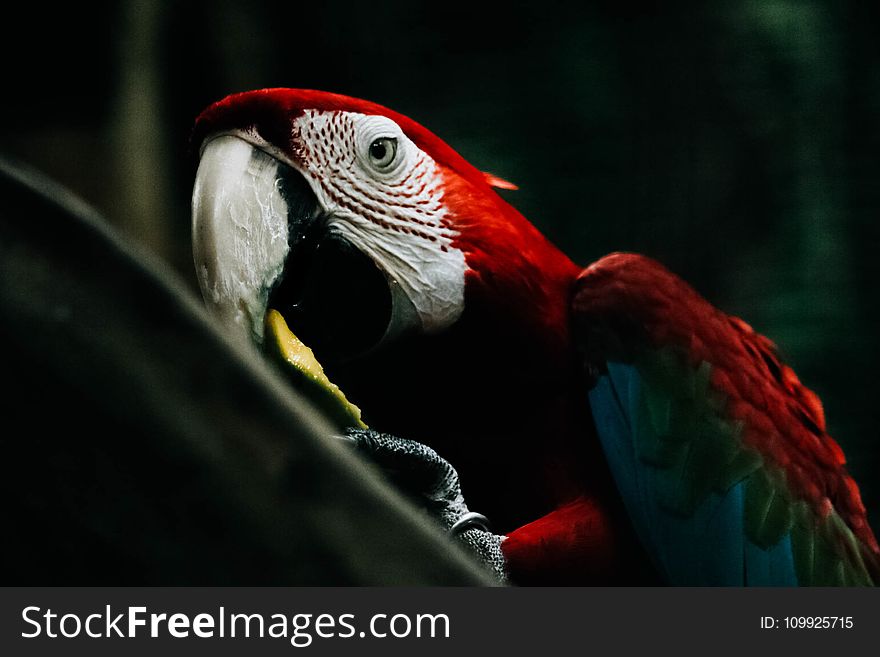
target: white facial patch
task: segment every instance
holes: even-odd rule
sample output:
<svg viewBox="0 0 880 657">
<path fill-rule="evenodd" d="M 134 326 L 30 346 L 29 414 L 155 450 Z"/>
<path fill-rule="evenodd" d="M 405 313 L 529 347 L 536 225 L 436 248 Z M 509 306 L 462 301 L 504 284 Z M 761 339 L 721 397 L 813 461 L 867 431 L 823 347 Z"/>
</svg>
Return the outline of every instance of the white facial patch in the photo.
<svg viewBox="0 0 880 657">
<path fill-rule="evenodd" d="M 387 275 L 395 298 L 397 321 L 417 321 L 425 332 L 437 332 L 453 324 L 463 311 L 466 264 L 464 254 L 452 245 L 457 234 L 451 227 L 443 202 L 440 173 L 434 161 L 409 140 L 396 123 L 386 117 L 336 111 L 307 111 L 294 122 L 294 140 L 302 150 L 298 168 L 308 181 L 320 204 L 331 216 L 328 227 L 373 260 Z M 400 308 L 401 292 L 411 310 Z M 400 319 L 407 312 L 415 317 Z"/>
</svg>

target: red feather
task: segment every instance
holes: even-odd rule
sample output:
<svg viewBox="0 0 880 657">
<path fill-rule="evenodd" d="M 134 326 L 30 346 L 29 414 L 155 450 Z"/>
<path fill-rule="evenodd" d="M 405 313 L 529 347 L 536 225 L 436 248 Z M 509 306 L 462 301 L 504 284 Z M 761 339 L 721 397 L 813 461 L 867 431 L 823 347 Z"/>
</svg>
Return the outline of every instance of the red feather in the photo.
<svg viewBox="0 0 880 657">
<path fill-rule="evenodd" d="M 627 576 L 638 576 L 633 570 L 633 561 L 626 558 L 630 546 L 618 540 L 619 531 L 607 510 L 591 499 L 579 498 L 535 521 L 527 524 L 510 533 L 502 543 L 502 550 L 507 560 L 510 578 L 519 584 L 539 583 L 543 585 L 558 584 L 570 585 L 585 582 L 592 584 L 619 582 Z"/>
<path fill-rule="evenodd" d="M 490 186 L 501 189 L 510 190 L 519 190 L 518 186 L 489 172 L 484 172 L 484 176 L 486 181 Z"/>
<path fill-rule="evenodd" d="M 788 487 L 795 498 L 806 500 L 821 518 L 834 507 L 859 539 L 877 554 L 878 544 L 868 523 L 858 488 L 844 467 L 845 459 L 839 444 L 825 431 L 824 413 L 817 396 L 800 382 L 792 369 L 781 361 L 772 342 L 754 331 L 748 324 L 715 308 L 683 281 L 652 259 L 633 254 L 611 254 L 586 269 L 579 279 L 576 309 L 579 324 L 593 340 L 585 348 L 596 357 L 607 358 L 610 352 L 621 360 L 630 361 L 640 349 L 674 345 L 683 346 L 694 368 L 704 361 L 712 364 L 712 385 L 727 399 L 727 415 L 744 423 L 743 441 L 784 472 Z M 608 344 L 608 335 L 616 336 L 614 344 Z"/>
</svg>

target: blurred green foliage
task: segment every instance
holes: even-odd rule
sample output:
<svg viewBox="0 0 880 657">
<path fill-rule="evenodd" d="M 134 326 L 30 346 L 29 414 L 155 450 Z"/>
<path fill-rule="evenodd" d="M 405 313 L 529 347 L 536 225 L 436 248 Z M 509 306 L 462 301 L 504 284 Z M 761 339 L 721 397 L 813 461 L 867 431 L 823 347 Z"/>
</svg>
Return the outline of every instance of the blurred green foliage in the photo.
<svg viewBox="0 0 880 657">
<path fill-rule="evenodd" d="M 32 30 L 27 49 L 8 39 L 2 43 L 6 87 L 0 124 L 3 150 L 41 168 L 81 194 L 128 234 L 150 246 L 191 282 L 188 197 L 195 167 L 186 142 L 193 119 L 205 105 L 231 92 L 268 86 L 312 87 L 376 100 L 421 121 L 477 165 L 520 184 L 521 190 L 504 195 L 579 262 L 587 263 L 613 250 L 636 250 L 661 259 L 723 309 L 741 316 L 776 341 L 802 378 L 825 402 L 829 426 L 846 450 L 877 527 L 880 523 L 878 353 L 878 174 L 880 90 L 880 4 L 803 0 L 640 3 L 555 1 L 488 3 L 233 1 L 166 3 L 135 1 L 54 5 L 19 3 L 5 8 L 7 27 Z"/>
</svg>

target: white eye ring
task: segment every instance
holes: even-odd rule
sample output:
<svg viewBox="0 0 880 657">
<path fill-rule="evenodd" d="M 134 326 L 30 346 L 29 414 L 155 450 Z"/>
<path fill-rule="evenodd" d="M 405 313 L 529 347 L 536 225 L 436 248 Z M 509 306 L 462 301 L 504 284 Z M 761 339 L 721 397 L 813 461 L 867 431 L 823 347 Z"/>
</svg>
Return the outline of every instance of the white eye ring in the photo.
<svg viewBox="0 0 880 657">
<path fill-rule="evenodd" d="M 370 164 L 379 171 L 384 172 L 389 170 L 394 163 L 397 155 L 398 147 L 397 139 L 393 137 L 380 137 L 372 141 L 368 150 Z"/>
<path fill-rule="evenodd" d="M 396 180 L 406 170 L 412 159 L 412 145 L 396 123 L 387 117 L 372 115 L 362 115 L 356 123 L 358 159 L 365 170 L 375 178 L 387 182 Z"/>
</svg>

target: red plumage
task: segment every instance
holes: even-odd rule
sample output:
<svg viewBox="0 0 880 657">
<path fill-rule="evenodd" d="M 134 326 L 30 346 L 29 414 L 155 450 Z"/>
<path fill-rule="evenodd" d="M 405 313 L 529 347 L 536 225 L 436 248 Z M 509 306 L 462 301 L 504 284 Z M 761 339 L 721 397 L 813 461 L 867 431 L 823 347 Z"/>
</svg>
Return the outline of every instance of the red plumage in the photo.
<svg viewBox="0 0 880 657">
<path fill-rule="evenodd" d="M 571 584 L 577 582 L 588 582 L 592 584 L 611 583 L 637 578 L 644 573 L 635 573 L 629 546 L 619 541 L 620 532 L 619 521 L 593 499 L 581 497 L 561 505 L 554 511 L 511 532 L 501 546 L 508 561 L 510 577 L 519 584 Z"/>
<path fill-rule="evenodd" d="M 729 418 L 743 422 L 743 441 L 785 473 L 785 481 L 794 498 L 806 500 L 821 518 L 832 505 L 864 544 L 878 553 L 878 545 L 869 524 L 857 486 L 846 470 L 843 450 L 825 430 L 824 414 L 819 400 L 780 359 L 774 344 L 741 320 L 727 315 L 706 302 L 695 290 L 654 260 L 636 254 L 613 254 L 588 267 L 579 278 L 575 307 L 578 324 L 588 336 L 587 353 L 631 361 L 639 350 L 672 345 L 682 346 L 694 369 L 704 361 L 712 364 L 711 384 L 724 397 Z M 606 338 L 610 335 L 616 336 L 613 345 Z"/>
</svg>

